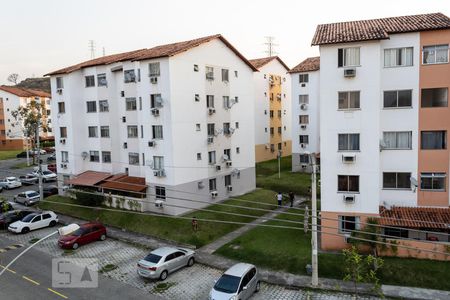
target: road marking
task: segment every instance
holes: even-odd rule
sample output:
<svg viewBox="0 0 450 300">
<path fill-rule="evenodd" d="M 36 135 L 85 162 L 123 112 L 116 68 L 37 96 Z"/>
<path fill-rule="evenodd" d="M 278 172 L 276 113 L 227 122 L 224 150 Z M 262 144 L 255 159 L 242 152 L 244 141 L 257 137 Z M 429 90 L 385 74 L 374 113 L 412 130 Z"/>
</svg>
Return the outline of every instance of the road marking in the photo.
<svg viewBox="0 0 450 300">
<path fill-rule="evenodd" d="M 14 245 L 7 246 L 3 248 L 0 248 L 0 253 L 2 253 L 7 252 L 7 251 L 16 249 L 20 248 L 24 246 L 23 244 L 12 244 Z"/>
<path fill-rule="evenodd" d="M 10 273 L 16 274 L 16 272 L 10 269 L 7 269 L 7 271 L 12 272 Z M 1 265 L 0 266 L 1 267 L 4 269 L 5 269 L 5 266 Z"/>
<path fill-rule="evenodd" d="M 68 299 L 68 297 L 50 288 L 48 288 L 48 290 L 61 297 L 65 299 Z"/>
<path fill-rule="evenodd" d="M 40 285 L 41 284 L 33 280 L 28 277 L 23 275 L 22 278 L 36 285 Z"/>
</svg>

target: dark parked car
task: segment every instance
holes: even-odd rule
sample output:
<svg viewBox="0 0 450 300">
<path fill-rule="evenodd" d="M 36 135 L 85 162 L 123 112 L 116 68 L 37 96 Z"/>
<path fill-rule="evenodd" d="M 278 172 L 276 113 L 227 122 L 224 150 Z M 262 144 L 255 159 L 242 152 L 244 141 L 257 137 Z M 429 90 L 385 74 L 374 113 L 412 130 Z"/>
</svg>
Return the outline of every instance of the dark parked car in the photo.
<svg viewBox="0 0 450 300">
<path fill-rule="evenodd" d="M 26 151 L 24 151 L 16 155 L 17 158 L 26 158 L 27 156 L 27 155 Z"/>
<path fill-rule="evenodd" d="M 77 249 L 80 245 L 87 244 L 91 242 L 99 240 L 104 241 L 106 238 L 106 229 L 101 223 L 95 222 L 91 222 L 80 225 L 77 230 L 69 234 L 61 236 L 58 241 L 58 245 L 62 248 L 71 249 Z"/>
<path fill-rule="evenodd" d="M 1 214 L 0 215 L 0 228 L 3 229 L 7 229 L 9 225 L 10 224 L 17 221 L 21 220 L 26 216 L 32 213 L 32 211 L 24 210 L 14 210 Z"/>
<path fill-rule="evenodd" d="M 45 186 L 43 189 L 43 194 L 44 198 L 47 197 L 58 194 L 58 187 L 54 185 L 48 185 L 50 186 Z"/>
</svg>

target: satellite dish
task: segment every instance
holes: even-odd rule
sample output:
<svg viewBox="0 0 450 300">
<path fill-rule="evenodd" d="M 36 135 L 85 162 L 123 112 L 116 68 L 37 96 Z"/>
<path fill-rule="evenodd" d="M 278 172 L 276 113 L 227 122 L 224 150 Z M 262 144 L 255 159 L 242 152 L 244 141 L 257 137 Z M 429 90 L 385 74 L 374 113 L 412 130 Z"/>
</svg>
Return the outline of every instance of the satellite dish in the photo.
<svg viewBox="0 0 450 300">
<path fill-rule="evenodd" d="M 224 154 L 223 156 L 223 160 L 226 161 L 229 159 L 228 155 Z"/>
<path fill-rule="evenodd" d="M 383 201 L 383 206 L 388 210 L 392 209 L 391 208 L 391 205 L 385 201 Z"/>
<path fill-rule="evenodd" d="M 387 148 L 387 145 L 385 141 L 384 140 L 380 140 L 380 151 L 381 151 Z"/>
<path fill-rule="evenodd" d="M 87 157 L 89 155 L 87 154 L 89 153 L 85 151 L 81 153 L 81 155 L 84 161 Z"/>
<path fill-rule="evenodd" d="M 415 188 L 416 187 L 418 186 L 418 182 L 416 178 L 412 177 L 410 177 L 411 186 L 412 184 Z"/>
</svg>

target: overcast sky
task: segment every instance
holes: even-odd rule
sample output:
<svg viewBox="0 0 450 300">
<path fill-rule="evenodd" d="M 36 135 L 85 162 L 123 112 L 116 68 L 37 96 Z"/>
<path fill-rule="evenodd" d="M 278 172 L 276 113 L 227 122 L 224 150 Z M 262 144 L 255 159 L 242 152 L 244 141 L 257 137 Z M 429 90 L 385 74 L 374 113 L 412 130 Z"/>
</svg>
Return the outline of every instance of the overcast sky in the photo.
<svg viewBox="0 0 450 300">
<path fill-rule="evenodd" d="M 7 84 L 6 77 L 11 73 L 18 73 L 21 79 L 41 76 L 47 72 L 90 59 L 88 40 L 95 40 L 96 56 L 101 56 L 103 47 L 107 54 L 152 47 L 156 45 L 185 40 L 221 32 L 244 56 L 250 59 L 265 56 L 264 36 L 272 36 L 276 38 L 278 54 L 291 68 L 308 56 L 318 55 L 318 48 L 309 46 L 317 24 L 363 19 L 437 12 L 442 12 L 450 17 L 450 0 L 326 0 L 300 1 L 296 0 L 139 0 L 0 0 L 0 84 Z"/>
</svg>

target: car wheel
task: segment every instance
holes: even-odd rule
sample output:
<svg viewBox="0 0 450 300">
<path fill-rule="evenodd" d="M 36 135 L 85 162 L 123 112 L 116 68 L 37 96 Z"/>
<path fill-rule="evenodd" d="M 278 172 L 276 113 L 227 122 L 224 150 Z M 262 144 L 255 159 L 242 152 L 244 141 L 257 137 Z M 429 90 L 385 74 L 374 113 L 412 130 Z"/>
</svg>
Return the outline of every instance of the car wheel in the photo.
<svg viewBox="0 0 450 300">
<path fill-rule="evenodd" d="M 50 227 L 54 227 L 56 225 L 56 221 L 54 220 L 52 220 L 49 224 Z"/>
<path fill-rule="evenodd" d="M 160 276 L 160 280 L 163 281 L 168 277 L 168 271 L 164 270 L 161 274 Z"/>
<path fill-rule="evenodd" d="M 72 245 L 72 249 L 75 250 L 79 247 L 78 243 L 75 243 Z"/>
<path fill-rule="evenodd" d="M 104 241 L 106 239 L 106 235 L 104 234 L 102 234 L 100 238 L 101 241 Z"/>
<path fill-rule="evenodd" d="M 255 291 L 255 293 L 259 292 L 260 288 L 260 282 L 259 280 L 256 284 Z"/>
<path fill-rule="evenodd" d="M 24 204 L 26 207 L 30 205 L 29 204 L 26 200 L 24 203 Z"/>
<path fill-rule="evenodd" d="M 25 234 L 29 232 L 31 230 L 27 227 L 24 227 L 21 231 L 22 234 Z"/>
<path fill-rule="evenodd" d="M 188 262 L 187 266 L 190 267 L 194 265 L 195 261 L 195 260 L 192 256 L 188 261 Z"/>
</svg>

